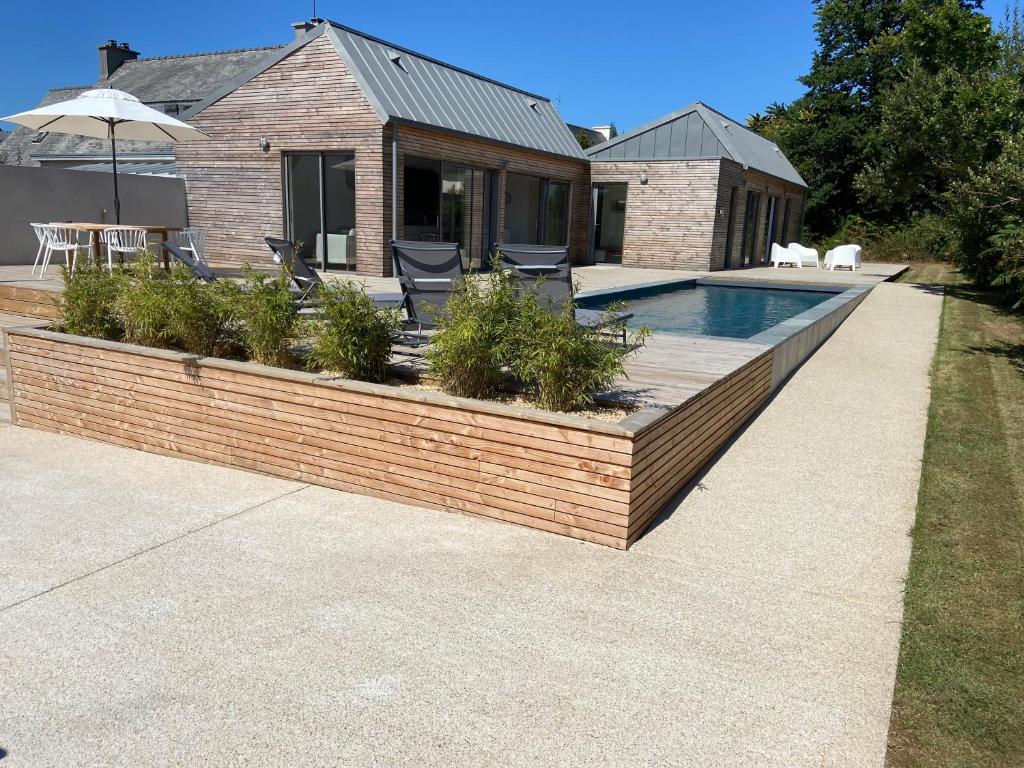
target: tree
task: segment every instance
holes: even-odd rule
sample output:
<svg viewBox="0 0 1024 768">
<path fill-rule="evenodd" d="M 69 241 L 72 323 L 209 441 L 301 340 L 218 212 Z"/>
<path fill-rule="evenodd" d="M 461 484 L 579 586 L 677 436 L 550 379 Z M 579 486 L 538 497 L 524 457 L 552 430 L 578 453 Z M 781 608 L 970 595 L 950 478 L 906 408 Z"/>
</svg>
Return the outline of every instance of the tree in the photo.
<svg viewBox="0 0 1024 768">
<path fill-rule="evenodd" d="M 932 45 L 943 57 L 951 50 L 959 53 L 962 45 L 948 39 L 948 30 L 962 31 L 945 6 L 955 7 L 958 13 L 974 14 L 981 0 L 815 0 L 817 20 L 815 27 L 818 44 L 809 72 L 800 79 L 808 91 L 777 115 L 769 108 L 768 120 L 754 120 L 757 129 L 780 146 L 808 182 L 810 190 L 806 214 L 807 228 L 819 235 L 833 232 L 846 217 L 862 212 L 862 200 L 854 182 L 863 169 L 875 163 L 885 143 L 880 131 L 883 115 L 883 95 L 902 77 L 916 45 L 919 50 Z M 948 25 L 925 23 L 926 18 L 938 12 Z"/>
</svg>

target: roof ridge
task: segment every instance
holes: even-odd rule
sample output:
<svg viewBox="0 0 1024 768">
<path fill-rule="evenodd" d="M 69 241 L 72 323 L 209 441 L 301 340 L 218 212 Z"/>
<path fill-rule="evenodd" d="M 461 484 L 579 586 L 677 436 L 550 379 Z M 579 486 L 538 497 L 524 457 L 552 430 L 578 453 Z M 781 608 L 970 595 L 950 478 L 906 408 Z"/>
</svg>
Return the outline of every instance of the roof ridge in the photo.
<svg viewBox="0 0 1024 768">
<path fill-rule="evenodd" d="M 197 57 L 235 53 L 259 51 L 267 51 L 280 49 L 284 44 L 275 45 L 243 48 L 228 49 L 211 51 L 143 57 L 126 61 L 121 65 L 124 66 L 143 62 L 173 59 L 193 58 Z"/>
<path fill-rule="evenodd" d="M 428 55 L 342 24 L 326 18 L 323 23 L 396 50 L 464 74 L 482 81 L 486 82 L 520 93 L 529 97 L 542 100 L 551 103 L 551 99 L 543 96 L 461 67 L 449 63 Z"/>
<path fill-rule="evenodd" d="M 75 85 L 61 86 L 51 87 L 47 90 L 50 92 L 54 91 L 67 90 L 90 89 L 96 88 L 96 84 L 85 84 L 83 85 Z"/>
</svg>

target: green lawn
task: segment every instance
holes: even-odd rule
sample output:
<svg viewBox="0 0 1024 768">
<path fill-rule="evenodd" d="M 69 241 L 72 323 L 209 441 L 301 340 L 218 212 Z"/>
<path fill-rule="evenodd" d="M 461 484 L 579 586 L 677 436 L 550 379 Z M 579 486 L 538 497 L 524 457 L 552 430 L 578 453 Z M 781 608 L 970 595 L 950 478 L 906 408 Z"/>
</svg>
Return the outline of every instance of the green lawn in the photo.
<svg viewBox="0 0 1024 768">
<path fill-rule="evenodd" d="M 993 307 L 985 293 L 970 289 L 947 265 L 915 265 L 901 281 L 946 285 L 940 334 L 931 376 L 932 394 L 910 568 L 906 590 L 903 632 L 889 738 L 888 763 L 897 766 L 1024 766 L 1024 320 Z"/>
</svg>

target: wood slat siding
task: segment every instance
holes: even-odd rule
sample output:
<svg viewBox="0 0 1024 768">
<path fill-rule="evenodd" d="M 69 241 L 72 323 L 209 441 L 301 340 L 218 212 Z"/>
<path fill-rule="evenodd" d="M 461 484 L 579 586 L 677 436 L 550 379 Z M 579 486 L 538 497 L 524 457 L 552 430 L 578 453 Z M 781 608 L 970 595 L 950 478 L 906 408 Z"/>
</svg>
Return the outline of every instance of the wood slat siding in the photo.
<svg viewBox="0 0 1024 768">
<path fill-rule="evenodd" d="M 59 319 L 60 315 L 59 303 L 60 299 L 59 294 L 53 291 L 41 290 L 16 286 L 0 286 L 0 314 L 8 314 L 47 320 Z"/>
<path fill-rule="evenodd" d="M 179 173 L 185 177 L 190 223 L 208 229 L 207 252 L 212 261 L 229 264 L 271 263 L 264 236 L 283 236 L 282 153 L 289 151 L 350 151 L 355 152 L 357 252 L 358 273 L 381 276 L 391 260 L 385 260 L 381 122 L 326 36 L 320 36 L 201 112 L 189 122 L 213 136 L 213 140 L 176 144 L 176 162 Z M 272 148 L 266 153 L 258 146 L 261 135 L 267 137 Z"/>
<path fill-rule="evenodd" d="M 762 193 L 757 226 L 756 252 L 763 255 L 767 195 L 778 197 L 778 239 L 785 244 L 799 239 L 805 192 L 801 187 L 750 169 L 744 170 L 740 164 L 725 159 L 679 161 L 595 161 L 590 165 L 593 183 L 628 182 L 623 266 L 699 270 L 720 270 L 725 268 L 725 252 L 728 232 L 730 195 L 733 187 L 737 187 L 736 208 L 733 214 L 732 267 L 739 267 L 747 190 Z M 786 198 L 792 200 L 787 233 L 780 232 Z M 640 184 L 640 173 L 647 173 L 648 184 Z"/>
<path fill-rule="evenodd" d="M 392 393 L 386 388 L 227 361 L 197 360 L 186 355 L 35 330 L 15 329 L 5 334 L 12 416 L 19 425 L 90 438 L 160 454 L 185 457 L 372 496 L 502 520 L 622 549 L 637 539 L 677 493 L 766 399 L 771 388 L 772 352 L 768 351 L 707 386 L 659 420 L 636 432 L 610 425 L 421 393 Z"/>
<path fill-rule="evenodd" d="M 634 442 L 627 546 L 639 538 L 676 494 L 693 479 L 707 462 L 756 411 L 766 400 L 771 392 L 773 352 L 768 351 L 712 385 L 636 436 Z"/>
<path fill-rule="evenodd" d="M 719 160 L 689 160 L 639 162 L 595 161 L 591 163 L 591 178 L 593 183 L 628 182 L 622 266 L 677 269 L 706 270 L 710 260 L 718 194 Z M 647 185 L 639 183 L 642 172 L 648 175 Z"/>
</svg>

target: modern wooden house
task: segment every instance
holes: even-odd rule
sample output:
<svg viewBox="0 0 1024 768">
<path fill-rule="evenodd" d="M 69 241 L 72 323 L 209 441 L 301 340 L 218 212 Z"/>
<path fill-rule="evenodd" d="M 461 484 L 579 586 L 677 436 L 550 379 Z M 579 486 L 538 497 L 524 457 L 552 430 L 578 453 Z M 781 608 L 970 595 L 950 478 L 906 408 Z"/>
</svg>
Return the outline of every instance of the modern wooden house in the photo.
<svg viewBox="0 0 1024 768">
<path fill-rule="evenodd" d="M 262 237 L 282 234 L 301 243 L 305 254 L 325 268 L 347 269 L 369 275 L 390 275 L 391 261 L 386 242 L 392 237 L 460 241 L 466 260 L 478 265 L 496 240 L 570 245 L 574 260 L 585 260 L 588 250 L 590 194 L 587 157 L 550 101 L 330 22 L 300 29 L 296 40 L 194 108 L 184 117 L 215 140 L 178 145 L 177 168 L 186 180 L 191 223 L 209 229 L 207 250 L 230 262 L 260 262 L 270 257 Z"/>
<path fill-rule="evenodd" d="M 764 261 L 771 242 L 797 240 L 807 186 L 776 146 L 700 103 L 584 151 L 549 100 L 328 21 L 296 25 L 296 39 L 192 108 L 183 118 L 210 134 L 214 140 L 177 145 L 176 169 L 186 180 L 190 222 L 209 230 L 207 252 L 228 263 L 261 263 L 271 258 L 262 238 L 282 235 L 301 244 L 304 255 L 324 269 L 345 269 L 368 275 L 391 275 L 390 238 L 459 241 L 468 265 L 480 265 L 495 241 L 568 245 L 574 262 L 707 270 L 734 267 Z"/>
<path fill-rule="evenodd" d="M 590 257 L 596 263 L 620 263 L 627 266 L 706 270 L 728 269 L 768 261 L 771 243 L 798 241 L 808 185 L 775 144 L 704 104 L 699 102 L 587 150 L 593 187 L 593 234 Z"/>
</svg>

